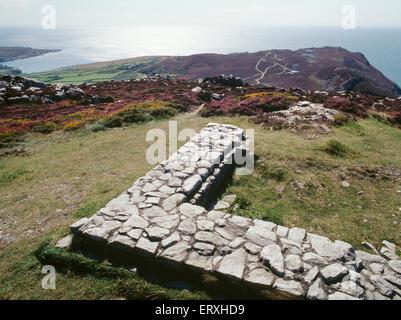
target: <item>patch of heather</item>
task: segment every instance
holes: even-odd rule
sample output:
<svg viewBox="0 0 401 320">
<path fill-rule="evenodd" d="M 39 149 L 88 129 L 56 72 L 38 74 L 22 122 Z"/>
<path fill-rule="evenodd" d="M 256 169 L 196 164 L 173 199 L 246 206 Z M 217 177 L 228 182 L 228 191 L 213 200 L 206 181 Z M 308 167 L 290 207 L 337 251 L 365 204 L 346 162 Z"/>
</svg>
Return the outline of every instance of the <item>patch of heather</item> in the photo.
<svg viewBox="0 0 401 320">
<path fill-rule="evenodd" d="M 76 130 L 89 124 L 115 117 L 119 117 L 120 113 L 124 111 L 135 109 L 135 113 L 142 113 L 150 116 L 137 117 L 138 121 L 144 121 L 165 116 L 170 116 L 178 112 L 187 112 L 195 109 L 203 103 L 197 98 L 197 94 L 192 91 L 194 84 L 188 81 L 169 81 L 162 79 L 149 79 L 139 81 L 105 82 L 94 85 L 82 85 L 73 89 L 81 96 L 70 95 L 65 99 L 48 103 L 31 101 L 26 103 L 11 103 L 9 91 L 20 97 L 22 93 L 8 87 L 1 92 L 7 97 L 7 101 L 0 102 L 0 144 L 10 142 L 14 138 L 26 132 L 35 132 L 48 133 L 55 130 Z M 54 87 L 45 87 L 40 89 L 40 96 L 55 100 Z M 22 91 L 26 90 L 21 84 Z M 15 77 L 13 81 L 20 81 Z"/>
<path fill-rule="evenodd" d="M 195 111 L 200 105 L 204 105 L 201 113 L 202 117 L 223 116 L 248 116 L 258 123 L 269 122 L 269 114 L 280 111 L 285 111 L 303 101 L 308 101 L 315 104 L 322 104 L 325 108 L 340 111 L 341 119 L 348 119 L 358 117 L 365 117 L 374 112 L 387 114 L 394 124 L 400 124 L 401 99 L 393 99 L 350 92 L 329 93 L 305 91 L 297 88 L 289 89 L 279 89 L 268 87 L 244 85 L 239 87 L 223 85 L 220 81 L 193 81 L 172 79 L 157 76 L 140 80 L 118 81 L 108 81 L 94 84 L 83 84 L 79 86 L 48 85 L 19 77 L 0 78 L 0 145 L 26 132 L 48 133 L 55 130 L 75 130 L 97 122 L 105 122 L 106 127 L 119 126 L 136 122 L 142 122 L 171 116 L 179 112 Z M 335 123 L 343 123 L 336 119 Z"/>
<path fill-rule="evenodd" d="M 401 125 L 401 112 L 396 112 L 392 115 L 391 120 L 391 122 L 395 124 Z"/>
</svg>

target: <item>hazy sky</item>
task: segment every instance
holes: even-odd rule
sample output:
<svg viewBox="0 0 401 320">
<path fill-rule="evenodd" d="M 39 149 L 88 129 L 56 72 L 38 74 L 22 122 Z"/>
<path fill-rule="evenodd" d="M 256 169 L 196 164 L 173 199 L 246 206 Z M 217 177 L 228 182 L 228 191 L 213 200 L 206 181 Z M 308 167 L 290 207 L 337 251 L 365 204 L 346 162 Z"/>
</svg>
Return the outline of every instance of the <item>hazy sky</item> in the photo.
<svg viewBox="0 0 401 320">
<path fill-rule="evenodd" d="M 42 17 L 41 10 L 44 5 L 53 5 L 56 9 L 58 27 L 80 26 L 84 25 L 99 26 L 105 25 L 166 24 L 174 25 L 181 24 L 201 24 L 212 25 L 216 24 L 257 25 L 292 26 L 341 26 L 342 17 L 342 9 L 344 5 L 355 5 L 357 26 L 401 26 L 401 0 L 395 0 L 282 0 L 140 0 L 0 0 L 0 26 L 40 26 Z"/>
</svg>

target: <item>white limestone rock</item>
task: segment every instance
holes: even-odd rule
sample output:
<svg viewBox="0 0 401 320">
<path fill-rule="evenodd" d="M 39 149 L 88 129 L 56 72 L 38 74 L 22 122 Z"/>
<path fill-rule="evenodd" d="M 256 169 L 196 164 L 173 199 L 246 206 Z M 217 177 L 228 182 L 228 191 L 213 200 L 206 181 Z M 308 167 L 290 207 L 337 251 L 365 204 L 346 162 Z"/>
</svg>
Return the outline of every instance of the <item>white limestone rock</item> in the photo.
<svg viewBox="0 0 401 320">
<path fill-rule="evenodd" d="M 278 226 L 276 232 L 278 237 L 282 238 L 286 238 L 289 232 L 289 228 L 281 226 Z"/>
<path fill-rule="evenodd" d="M 320 265 L 327 265 L 327 260 L 324 258 L 312 252 L 308 252 L 304 254 L 303 259 L 306 262 L 311 264 Z"/>
<path fill-rule="evenodd" d="M 255 226 L 266 229 L 267 230 L 273 232 L 277 227 L 277 225 L 271 222 L 260 220 L 257 219 L 253 221 L 255 225 Z"/>
<path fill-rule="evenodd" d="M 306 231 L 303 229 L 297 228 L 293 228 L 289 230 L 288 239 L 293 241 L 301 243 L 305 240 L 306 236 Z"/>
<path fill-rule="evenodd" d="M 297 255 L 291 254 L 285 257 L 285 264 L 286 268 L 293 272 L 298 273 L 302 272 L 303 270 L 303 266 L 301 258 Z"/>
<path fill-rule="evenodd" d="M 343 266 L 342 264 L 337 263 L 328 266 L 322 269 L 320 272 L 326 283 L 331 283 L 340 281 L 343 278 L 349 273 L 348 269 Z"/>
<path fill-rule="evenodd" d="M 175 232 L 170 236 L 162 241 L 161 244 L 163 248 L 167 248 L 177 243 L 181 240 L 180 236 L 178 232 Z"/>
<path fill-rule="evenodd" d="M 377 263 L 373 263 L 369 265 L 369 269 L 371 270 L 373 274 L 379 275 L 383 274 L 384 270 L 384 267 L 386 267 L 382 264 Z"/>
<path fill-rule="evenodd" d="M 304 291 L 301 284 L 298 282 L 293 280 L 289 281 L 280 278 L 279 277 L 274 284 L 273 288 L 291 294 L 295 296 L 300 296 L 304 295 Z"/>
<path fill-rule="evenodd" d="M 242 237 L 238 237 L 232 241 L 229 245 L 230 248 L 235 249 L 236 249 L 241 246 L 245 243 L 245 241 Z"/>
<path fill-rule="evenodd" d="M 401 278 L 399 278 L 392 276 L 383 276 L 383 279 L 390 283 L 391 284 L 399 289 L 401 289 Z"/>
<path fill-rule="evenodd" d="M 314 251 L 319 255 L 330 260 L 341 260 L 346 256 L 348 252 L 344 247 L 339 244 L 333 243 L 332 242 L 318 239 L 312 239 L 311 241 L 311 245 Z"/>
<path fill-rule="evenodd" d="M 218 271 L 223 274 L 226 275 L 238 278 L 238 279 L 242 279 L 245 268 L 245 266 L 247 255 L 246 251 L 242 248 L 240 248 L 230 254 L 225 256 L 221 262 Z"/>
<path fill-rule="evenodd" d="M 187 203 L 183 203 L 179 208 L 180 213 L 185 216 L 189 218 L 195 218 L 201 215 L 206 214 L 206 210 L 203 207 L 194 205 Z"/>
<path fill-rule="evenodd" d="M 386 260 L 378 255 L 373 255 L 368 253 L 364 251 L 358 251 L 357 249 L 356 253 L 357 257 L 361 259 L 363 262 L 370 263 L 379 263 L 386 264 Z"/>
<path fill-rule="evenodd" d="M 163 186 L 158 190 L 161 192 L 167 195 L 171 195 L 175 193 L 176 189 L 175 191 L 175 188 L 173 188 L 169 187 L 165 185 Z"/>
<path fill-rule="evenodd" d="M 159 217 L 152 219 L 152 223 L 154 223 L 158 225 L 160 227 L 171 230 L 175 228 L 179 225 L 180 221 L 180 216 L 178 215 L 169 215 L 167 216 Z"/>
<path fill-rule="evenodd" d="M 184 234 L 184 235 L 188 235 L 190 236 L 196 233 L 196 221 L 192 219 L 184 219 L 180 224 L 178 228 L 178 230 Z"/>
<path fill-rule="evenodd" d="M 401 275 L 401 261 L 395 260 L 393 260 L 388 263 L 388 264 L 392 270 L 393 270 L 397 273 Z"/>
<path fill-rule="evenodd" d="M 138 242 L 137 241 L 136 248 L 137 248 L 152 254 L 155 254 L 158 247 L 159 242 L 153 242 L 146 238 L 142 237 L 141 237 Z"/>
<path fill-rule="evenodd" d="M 191 247 L 189 246 L 187 242 L 183 241 L 181 241 L 171 246 L 165 250 L 160 254 L 160 258 L 161 257 L 178 262 L 183 262 L 186 258 L 187 254 Z"/>
<path fill-rule="evenodd" d="M 262 247 L 259 246 L 249 242 L 246 242 L 244 247 L 247 251 L 248 252 L 253 255 L 257 255 L 261 252 L 262 248 Z"/>
<path fill-rule="evenodd" d="M 201 255 L 195 252 L 191 252 L 189 256 L 185 263 L 186 264 L 193 267 L 206 271 L 211 271 L 213 268 L 213 259 L 214 258 Z"/>
<path fill-rule="evenodd" d="M 134 247 L 135 249 L 136 241 L 129 237 L 125 235 L 117 235 L 117 236 L 112 238 L 109 242 L 109 245 L 112 247 L 124 250 L 132 250 Z"/>
<path fill-rule="evenodd" d="M 281 249 L 277 244 L 271 244 L 265 247 L 264 247 L 260 255 L 262 262 L 272 270 L 275 274 L 279 276 L 283 276 L 284 274 L 284 258 L 282 254 Z"/>
<path fill-rule="evenodd" d="M 312 300 L 324 300 L 326 299 L 326 295 L 324 290 L 322 288 L 324 284 L 323 283 L 321 280 L 322 279 L 317 279 L 309 288 L 307 295 L 307 299 Z"/>
<path fill-rule="evenodd" d="M 215 220 L 213 221 L 220 219 L 222 219 L 225 215 L 225 213 L 224 212 L 214 211 L 215 210 L 208 212 L 207 217 L 210 220 Z"/>
<path fill-rule="evenodd" d="M 142 188 L 142 192 L 144 192 L 144 193 L 153 191 L 157 190 L 157 187 L 150 183 L 148 183 Z"/>
<path fill-rule="evenodd" d="M 274 282 L 275 278 L 275 276 L 271 273 L 262 268 L 258 268 L 253 270 L 246 276 L 244 280 L 247 282 L 258 285 L 267 286 L 272 286 Z"/>
<path fill-rule="evenodd" d="M 229 244 L 229 241 L 225 239 L 219 235 L 215 233 L 203 231 L 202 231 L 195 233 L 195 240 L 200 241 L 198 242 L 203 242 L 212 244 L 216 246 L 225 246 Z"/>
<path fill-rule="evenodd" d="M 197 226 L 199 230 L 204 231 L 213 231 L 215 224 L 213 221 L 204 219 L 205 220 L 198 220 L 197 222 Z"/>
<path fill-rule="evenodd" d="M 164 210 L 157 206 L 153 206 L 150 208 L 146 209 L 143 211 L 143 215 L 147 218 L 150 219 L 158 217 L 166 216 L 167 214 Z"/>
<path fill-rule="evenodd" d="M 90 219 L 86 218 L 83 218 L 70 226 L 70 228 L 71 232 L 75 233 L 79 233 L 82 229 L 90 223 Z"/>
<path fill-rule="evenodd" d="M 328 297 L 328 300 L 338 300 L 342 301 L 347 300 L 361 300 L 359 299 L 354 297 L 340 292 L 336 292 L 332 294 L 331 293 Z"/>
<path fill-rule="evenodd" d="M 304 280 L 307 284 L 310 284 L 315 280 L 319 273 L 319 271 L 318 267 L 314 267 L 305 275 Z"/>
<path fill-rule="evenodd" d="M 228 209 L 230 208 L 230 204 L 227 202 L 222 201 L 218 201 L 214 207 L 213 209 L 216 210 L 223 210 Z"/>
<path fill-rule="evenodd" d="M 232 216 L 229 220 L 229 222 L 233 224 L 238 227 L 243 228 L 247 227 L 251 224 L 252 220 L 250 219 L 238 216 Z"/>
<path fill-rule="evenodd" d="M 148 227 L 150 223 L 138 215 L 132 215 L 122 226 L 122 228 L 140 229 L 144 229 Z"/>
<path fill-rule="evenodd" d="M 72 243 L 73 239 L 73 235 L 67 235 L 67 236 L 61 239 L 56 243 L 55 247 L 58 248 L 65 249 L 70 247 Z"/>
<path fill-rule="evenodd" d="M 169 211 L 176 208 L 177 207 L 183 202 L 186 200 L 186 196 L 184 194 L 178 193 L 171 196 L 163 201 L 162 206 L 164 210 Z"/>
<path fill-rule="evenodd" d="M 199 189 L 202 184 L 202 177 L 199 175 L 194 175 L 189 178 L 185 180 L 182 187 L 185 195 L 187 196 L 191 196 L 192 195 Z"/>
<path fill-rule="evenodd" d="M 145 231 L 148 236 L 149 240 L 154 241 L 160 241 L 168 237 L 170 231 L 167 229 L 159 227 L 151 227 L 153 228 L 149 228 L 145 229 Z"/>
<path fill-rule="evenodd" d="M 234 240 L 236 237 L 236 235 L 232 233 L 227 229 L 229 228 L 224 228 L 217 227 L 215 228 L 215 232 L 216 232 L 224 238 L 230 241 Z"/>
<path fill-rule="evenodd" d="M 376 287 L 383 296 L 390 297 L 394 294 L 394 291 L 390 284 L 383 278 L 382 277 L 377 275 L 374 275 L 370 277 L 370 279 L 371 283 Z"/>
<path fill-rule="evenodd" d="M 134 229 L 130 231 L 127 234 L 130 238 L 134 240 L 138 240 L 141 236 L 143 232 L 143 230 L 141 229 Z"/>
<path fill-rule="evenodd" d="M 196 242 L 193 246 L 194 250 L 197 251 L 200 255 L 205 256 L 211 256 L 213 253 L 215 249 L 215 247 L 214 245 L 200 242 Z"/>
<path fill-rule="evenodd" d="M 181 187 L 182 185 L 182 180 L 178 178 L 174 177 L 170 177 L 168 181 L 168 186 L 172 188 L 174 188 Z"/>
<path fill-rule="evenodd" d="M 249 228 L 245 236 L 250 241 L 258 245 L 265 246 L 272 244 L 275 244 L 277 241 L 277 237 L 275 233 L 267 230 L 261 227 L 256 226 L 254 227 Z"/>
</svg>

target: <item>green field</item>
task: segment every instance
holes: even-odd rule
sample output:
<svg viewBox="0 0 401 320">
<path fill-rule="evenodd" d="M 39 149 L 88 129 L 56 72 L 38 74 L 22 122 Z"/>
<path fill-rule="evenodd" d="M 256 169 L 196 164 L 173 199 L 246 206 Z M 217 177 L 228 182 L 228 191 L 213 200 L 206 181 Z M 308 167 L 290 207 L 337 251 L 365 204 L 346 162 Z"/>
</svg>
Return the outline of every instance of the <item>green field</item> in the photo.
<svg viewBox="0 0 401 320">
<path fill-rule="evenodd" d="M 24 76 L 48 83 L 78 84 L 87 83 L 94 83 L 104 81 L 114 80 L 118 81 L 134 79 L 140 79 L 145 77 L 144 71 L 164 58 L 162 57 L 143 57 L 139 58 L 135 58 L 119 60 L 107 62 L 103 62 L 67 67 L 45 72 L 28 74 L 22 75 Z"/>
<path fill-rule="evenodd" d="M 11 155 L 0 158 L 0 219 L 3 223 L 0 246 L 6 246 L 5 237 L 13 243 L 0 251 L 0 299 L 206 299 L 210 297 L 202 288 L 195 292 L 169 289 L 150 283 L 133 273 L 106 265 L 108 261 L 98 262 L 64 250 L 55 250 L 48 246 L 35 252 L 40 243 L 48 238 L 53 243 L 69 232 L 69 225 L 82 217 L 89 217 L 110 200 L 129 188 L 136 179 L 142 176 L 152 167 L 146 162 L 145 155 L 149 144 L 144 140 L 149 129 L 158 128 L 168 131 L 168 120 L 95 132 L 83 129 L 72 132 L 55 132 L 48 135 L 28 134 L 19 147 L 26 151 L 26 156 Z M 332 239 L 346 241 L 361 249 L 361 241 L 368 241 L 379 247 L 381 240 L 388 240 L 401 246 L 401 194 L 396 191 L 401 189 L 400 173 L 401 145 L 401 130 L 370 118 L 333 129 L 329 135 L 310 140 L 286 130 L 278 131 L 264 130 L 249 122 L 246 117 L 234 118 L 219 117 L 207 119 L 191 114 L 177 116 L 179 130 L 185 128 L 200 130 L 209 122 L 230 123 L 245 129 L 255 128 L 255 152 L 258 157 L 255 170 L 251 176 L 235 177 L 225 194 L 236 193 L 238 197 L 235 214 L 277 222 L 288 227 L 296 226 Z M 46 290 L 41 289 L 42 266 L 52 259 L 65 262 L 65 267 L 57 273 L 57 290 Z M 291 186 L 295 180 L 304 186 L 302 190 L 296 190 Z M 350 184 L 349 188 L 341 187 L 342 178 Z M 285 189 L 281 194 L 276 188 L 280 186 Z"/>
</svg>

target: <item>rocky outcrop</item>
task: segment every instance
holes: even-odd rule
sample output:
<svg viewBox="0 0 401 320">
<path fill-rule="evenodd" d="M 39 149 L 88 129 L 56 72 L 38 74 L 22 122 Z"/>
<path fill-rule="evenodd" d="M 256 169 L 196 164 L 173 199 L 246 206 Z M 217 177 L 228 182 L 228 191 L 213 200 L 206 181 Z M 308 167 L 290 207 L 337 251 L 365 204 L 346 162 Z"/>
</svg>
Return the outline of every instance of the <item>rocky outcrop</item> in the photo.
<svg viewBox="0 0 401 320">
<path fill-rule="evenodd" d="M 39 104 L 51 104 L 65 100 L 70 100 L 90 103 L 95 104 L 114 102 L 113 98 L 109 97 L 90 96 L 77 86 L 71 85 L 65 85 L 61 84 L 49 85 L 45 83 L 22 77 L 9 75 L 0 77 L 0 103 L 4 103 L 9 105 L 34 103 Z"/>
<path fill-rule="evenodd" d="M 227 76 L 223 74 L 219 76 L 215 77 L 211 77 L 200 80 L 198 81 L 201 82 L 216 84 L 219 84 L 224 86 L 237 87 L 242 87 L 244 84 L 243 80 L 239 77 L 232 75 L 232 74 Z"/>
<path fill-rule="evenodd" d="M 299 228 L 289 228 L 264 221 L 254 220 L 217 211 L 209 211 L 198 205 L 206 200 L 210 192 L 229 175 L 236 164 L 235 154 L 248 152 L 243 131 L 236 127 L 211 123 L 170 158 L 135 182 L 131 188 L 112 201 L 90 218 L 84 218 L 71 226 L 71 230 L 75 235 L 112 252 L 116 250 L 130 256 L 144 255 L 152 258 L 163 267 L 163 262 L 205 272 L 209 272 L 257 289 L 274 291 L 280 297 L 292 297 L 325 300 L 390 299 L 401 300 L 401 261 L 388 259 L 361 251 L 356 251 L 350 244 L 340 241 L 333 242 L 328 239 Z"/>
<path fill-rule="evenodd" d="M 278 130 L 284 128 L 288 128 L 295 132 L 307 130 L 312 130 L 321 134 L 327 134 L 331 132 L 329 125 L 335 123 L 337 115 L 341 115 L 339 111 L 333 109 L 325 108 L 323 104 L 316 104 L 306 101 L 302 101 L 295 105 L 291 106 L 288 110 L 284 110 L 267 113 L 251 118 L 255 123 L 259 123 L 265 127 L 269 127 L 273 130 Z M 341 114 L 342 117 L 348 117 L 344 114 Z"/>
</svg>

